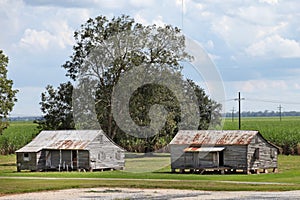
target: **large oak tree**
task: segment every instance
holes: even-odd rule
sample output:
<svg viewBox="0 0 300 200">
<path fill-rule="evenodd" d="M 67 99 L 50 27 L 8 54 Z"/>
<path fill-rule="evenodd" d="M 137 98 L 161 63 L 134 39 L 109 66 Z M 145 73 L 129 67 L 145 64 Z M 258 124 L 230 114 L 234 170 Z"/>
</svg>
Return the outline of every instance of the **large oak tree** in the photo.
<svg viewBox="0 0 300 200">
<path fill-rule="evenodd" d="M 136 22 L 128 16 L 123 15 L 119 17 L 115 17 L 110 20 L 104 16 L 99 16 L 94 19 L 89 19 L 74 35 L 76 43 L 73 48 L 73 54 L 67 62 L 63 66 L 67 71 L 66 75 L 76 82 L 78 87 L 85 88 L 84 91 L 91 90 L 93 107 L 96 112 L 96 117 L 102 128 L 108 136 L 129 150 L 140 151 L 151 151 L 159 148 L 167 144 L 174 135 L 178 129 L 178 124 L 183 121 L 182 110 L 180 103 L 173 91 L 169 88 L 158 84 L 146 84 L 137 88 L 130 99 L 130 104 L 129 108 L 130 116 L 135 123 L 140 126 L 148 126 L 153 122 L 149 113 L 155 104 L 163 105 L 167 114 L 165 119 L 166 121 L 163 127 L 158 134 L 145 138 L 133 138 L 122 130 L 115 121 L 113 113 L 112 102 L 114 89 L 120 80 L 130 70 L 140 69 L 140 66 L 146 66 L 145 73 L 154 76 L 167 71 L 172 76 L 182 78 L 181 72 L 182 68 L 181 61 L 193 58 L 185 52 L 185 39 L 178 28 L 167 25 L 160 27 L 153 25 L 146 26 Z M 173 82 L 178 85 L 178 89 L 185 89 L 181 96 L 189 96 L 188 88 L 192 89 L 195 94 L 195 100 L 199 109 L 198 124 L 197 128 L 206 129 L 211 121 L 212 117 L 219 118 L 220 105 L 207 97 L 204 91 L 192 81 L 183 80 L 180 84 Z M 80 104 L 79 108 L 82 112 L 73 113 L 76 117 L 87 119 L 91 117 L 91 112 L 85 110 L 91 101 L 89 95 L 84 95 L 80 97 L 73 98 L 73 102 L 85 102 Z M 82 124 L 80 128 L 89 128 L 90 123 Z M 131 87 L 134 83 L 129 83 L 123 87 Z M 122 114 L 122 101 L 118 102 Z M 46 95 L 42 101 L 47 101 Z M 48 103 L 41 103 L 42 107 Z M 172 79 L 168 82 L 172 85 Z M 139 79 L 139 72 L 136 78 Z"/>
</svg>

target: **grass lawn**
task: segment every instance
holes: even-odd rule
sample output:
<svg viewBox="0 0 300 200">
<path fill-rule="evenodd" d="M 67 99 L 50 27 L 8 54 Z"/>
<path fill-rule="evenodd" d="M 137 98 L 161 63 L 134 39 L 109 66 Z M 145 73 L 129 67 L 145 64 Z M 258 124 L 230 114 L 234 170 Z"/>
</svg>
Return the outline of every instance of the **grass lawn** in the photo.
<svg viewBox="0 0 300 200">
<path fill-rule="evenodd" d="M 82 172 L 16 172 L 15 161 L 15 155 L 0 156 L 0 195 L 15 193 L 72 188 L 101 187 L 118 187 L 141 188 L 165 188 L 182 189 L 213 190 L 240 191 L 246 190 L 269 191 L 300 190 L 300 170 L 298 169 L 300 165 L 300 156 L 279 156 L 279 173 L 275 174 L 271 173 L 267 174 L 251 175 L 245 175 L 241 174 L 233 175 L 210 175 L 188 174 L 171 174 L 169 166 L 155 172 L 147 172 L 135 173 L 127 171 Z M 163 163 L 169 158 L 166 156 L 155 158 L 151 157 L 145 158 L 130 158 L 126 160 L 128 168 L 137 164 L 145 168 L 150 163 Z M 83 179 L 85 178 L 93 178 L 91 179 Z M 268 182 L 271 184 L 264 184 Z M 240 182 L 244 182 L 242 185 Z"/>
</svg>

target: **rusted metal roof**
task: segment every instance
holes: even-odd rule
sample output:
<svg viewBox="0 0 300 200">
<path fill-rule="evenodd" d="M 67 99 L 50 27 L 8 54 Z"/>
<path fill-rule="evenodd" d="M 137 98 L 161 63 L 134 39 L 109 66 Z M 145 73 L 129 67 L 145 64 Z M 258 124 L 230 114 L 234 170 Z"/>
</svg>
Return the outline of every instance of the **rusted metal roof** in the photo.
<svg viewBox="0 0 300 200">
<path fill-rule="evenodd" d="M 208 145 L 214 145 L 212 146 L 219 145 L 248 145 L 251 141 L 255 135 L 259 134 L 259 132 L 257 131 L 232 130 L 225 130 L 221 131 L 213 130 L 180 130 L 176 135 L 170 143 L 171 144 L 178 144 L 195 146 Z"/>
<path fill-rule="evenodd" d="M 226 148 L 224 147 L 199 147 L 201 148 L 193 147 L 187 147 L 189 148 L 185 148 L 184 151 L 185 152 L 219 152 L 224 150 Z"/>
<path fill-rule="evenodd" d="M 79 150 L 83 150 L 99 135 L 104 135 L 103 131 L 99 130 L 61 130 L 57 131 L 43 131 L 36 136 L 32 141 L 22 148 L 15 152 L 37 152 L 43 149 L 55 149 L 59 150 L 60 149 Z"/>
</svg>

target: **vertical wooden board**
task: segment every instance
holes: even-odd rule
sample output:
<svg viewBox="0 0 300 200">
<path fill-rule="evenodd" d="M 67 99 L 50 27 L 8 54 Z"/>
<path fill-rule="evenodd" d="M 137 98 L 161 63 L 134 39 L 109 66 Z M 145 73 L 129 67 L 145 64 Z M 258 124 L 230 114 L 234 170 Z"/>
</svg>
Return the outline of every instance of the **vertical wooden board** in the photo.
<svg viewBox="0 0 300 200">
<path fill-rule="evenodd" d="M 62 150 L 61 153 L 61 161 L 64 168 L 68 168 L 65 166 L 71 167 L 72 162 L 71 159 L 71 150 Z"/>
<path fill-rule="evenodd" d="M 89 169 L 90 168 L 89 157 L 89 151 L 85 150 L 79 150 L 78 153 L 78 164 L 79 168 Z"/>
<path fill-rule="evenodd" d="M 226 147 L 224 151 L 224 166 L 227 166 L 236 169 L 242 169 L 247 167 L 247 146 L 243 145 L 231 145 Z"/>
<path fill-rule="evenodd" d="M 37 156 L 37 169 L 40 170 L 44 170 L 46 165 L 45 152 L 43 149 L 42 151 L 40 151 L 36 154 Z"/>
<path fill-rule="evenodd" d="M 50 150 L 51 154 L 51 168 L 58 168 L 60 163 L 60 154 L 59 150 Z"/>
</svg>

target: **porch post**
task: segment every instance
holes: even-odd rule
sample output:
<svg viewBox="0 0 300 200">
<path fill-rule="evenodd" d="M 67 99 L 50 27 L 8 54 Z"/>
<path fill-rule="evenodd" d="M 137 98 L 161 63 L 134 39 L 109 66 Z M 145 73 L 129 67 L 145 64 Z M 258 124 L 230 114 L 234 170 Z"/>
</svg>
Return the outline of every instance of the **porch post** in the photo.
<svg viewBox="0 0 300 200">
<path fill-rule="evenodd" d="M 79 169 L 79 152 L 80 151 L 76 150 L 77 158 L 76 157 L 77 160 L 76 161 L 77 169 Z"/>
<path fill-rule="evenodd" d="M 59 153 L 59 171 L 60 171 L 62 164 L 62 153 L 60 148 Z"/>
</svg>

